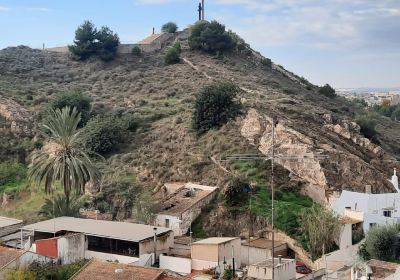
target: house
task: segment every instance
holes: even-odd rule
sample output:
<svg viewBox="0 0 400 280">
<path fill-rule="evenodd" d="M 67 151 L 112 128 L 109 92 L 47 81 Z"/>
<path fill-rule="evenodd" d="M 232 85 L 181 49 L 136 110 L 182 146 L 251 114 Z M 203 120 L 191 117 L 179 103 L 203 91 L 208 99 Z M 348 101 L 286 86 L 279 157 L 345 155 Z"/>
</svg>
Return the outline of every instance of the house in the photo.
<svg viewBox="0 0 400 280">
<path fill-rule="evenodd" d="M 78 272 L 75 276 L 70 279 L 75 280 L 101 280 L 105 279 L 110 280 L 161 280 L 164 270 L 155 268 L 144 267 L 108 262 L 101 262 L 94 260 L 92 260 Z"/>
<path fill-rule="evenodd" d="M 240 238 L 232 237 L 213 237 L 194 242 L 192 245 L 192 252 L 191 256 L 192 260 L 192 270 L 203 270 L 213 268 L 218 268 L 219 271 L 222 272 L 226 266 L 233 266 L 233 265 L 237 268 L 241 266 L 241 243 Z"/>
<path fill-rule="evenodd" d="M 88 259 L 92 258 L 109 261 L 117 261 L 121 263 L 142 263 L 140 264 L 154 263 L 153 253 L 156 252 L 156 258 L 162 253 L 167 252 L 172 247 L 174 238 L 173 233 L 170 229 L 161 227 L 155 227 L 146 225 L 122 222 L 108 221 L 67 217 L 57 218 L 29 225 L 22 228 L 22 232 L 30 231 L 30 236 L 29 240 L 32 245 L 31 250 L 35 253 L 37 249 L 42 253 L 52 256 L 59 256 L 58 249 L 70 246 L 63 241 L 56 238 L 59 237 L 64 237 L 69 234 L 76 233 L 80 233 L 85 236 L 81 241 L 77 240 L 73 246 L 81 246 L 84 250 L 84 258 Z M 60 248 L 59 242 L 64 243 Z M 42 240 L 48 240 L 46 243 Z"/>
<path fill-rule="evenodd" d="M 392 193 L 373 194 L 371 191 L 371 186 L 366 186 L 366 191 L 363 193 L 348 191 L 344 190 L 339 197 L 332 203 L 331 208 L 338 214 L 361 222 L 364 233 L 368 231 L 371 226 L 378 225 L 391 224 L 400 222 L 400 192 Z M 397 191 L 399 190 L 398 185 L 398 179 L 395 171 L 391 181 Z"/>
<path fill-rule="evenodd" d="M 241 254 L 241 259 L 242 265 L 248 265 L 258 263 L 268 258 L 272 258 L 272 240 L 263 238 L 258 238 L 242 243 Z M 274 241 L 274 256 L 277 257 L 279 256 L 286 257 L 288 256 L 288 246 L 286 242 Z"/>
<path fill-rule="evenodd" d="M 254 264 L 250 265 L 248 268 L 248 277 L 257 279 L 270 280 L 272 279 L 272 267 L 274 267 L 274 280 L 292 280 L 296 279 L 296 263 L 294 259 L 285 259 L 278 257 L 280 258 L 274 258 L 274 262 L 270 259 Z"/>
<path fill-rule="evenodd" d="M 190 183 L 180 184 L 167 184 L 163 187 L 164 197 L 162 204 L 162 210 L 157 214 L 155 224 L 158 226 L 169 228 L 173 230 L 176 237 L 177 236 L 183 235 L 188 232 L 193 221 L 200 215 L 202 208 L 208 205 L 215 195 L 218 188 Z"/>
<path fill-rule="evenodd" d="M 23 221 L 6 217 L 1 217 L 0 215 L 0 238 L 11 234 L 19 231 L 23 224 Z"/>
</svg>

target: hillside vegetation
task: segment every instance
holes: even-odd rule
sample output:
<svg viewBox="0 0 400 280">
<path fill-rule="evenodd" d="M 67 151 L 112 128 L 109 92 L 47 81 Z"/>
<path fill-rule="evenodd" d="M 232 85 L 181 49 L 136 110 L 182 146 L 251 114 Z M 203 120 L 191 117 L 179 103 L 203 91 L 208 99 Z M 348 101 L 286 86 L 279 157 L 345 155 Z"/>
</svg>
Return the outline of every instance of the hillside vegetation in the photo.
<svg viewBox="0 0 400 280">
<path fill-rule="evenodd" d="M 251 108 L 266 117 L 277 116 L 282 126 L 294 136 L 293 147 L 307 144 L 308 152 L 324 151 L 332 157 L 321 162 L 318 171 L 325 175 L 321 188 L 327 191 L 350 189 L 362 191 L 366 184 L 374 185 L 375 191 L 392 191 L 391 185 L 385 181 L 391 174 L 394 158 L 400 156 L 399 139 L 400 123 L 380 115 L 376 120 L 377 135 L 374 144 L 363 138 L 356 124 L 351 123 L 364 109 L 332 93 L 329 85 L 320 88 L 277 65 L 253 50 L 233 32 L 222 46 L 223 51 L 218 51 L 205 44 L 189 38 L 189 30 L 174 33 L 172 42 L 158 51 L 147 53 L 135 50 L 132 54 L 118 54 L 114 60 L 105 62 L 93 56 L 83 61 L 72 60 L 69 55 L 34 49 L 22 46 L 0 50 L 0 100 L 12 99 L 30 111 L 36 122 L 45 117 L 46 108 L 64 92 L 78 92 L 91 99 L 90 119 L 84 129 L 95 135 L 101 118 L 107 118 L 106 126 L 118 125 L 115 119 L 124 120 L 124 130 L 118 134 L 119 139 L 106 147 L 88 141 L 93 150 L 102 154 L 105 159 L 98 159 L 97 164 L 107 179 L 107 186 L 124 186 L 109 193 L 104 187 L 91 203 L 104 212 L 111 212 L 114 218 L 130 218 L 135 213 L 147 219 L 155 209 L 153 195 L 166 181 L 190 181 L 222 187 L 220 195 L 195 224 L 197 235 L 236 234 L 263 228 L 269 219 L 270 163 L 232 162 L 217 161 L 225 156 L 236 153 L 260 153 L 259 148 L 268 141 L 269 131 L 265 130 L 265 140 L 260 136 L 252 142 L 242 136 L 243 123 Z M 278 169 L 277 226 L 302 241 L 298 229 L 298 211 L 315 203 L 306 196 L 305 187 L 312 188 L 318 183 L 298 171 L 299 167 L 294 163 L 289 169 L 284 163 Z M 242 113 L 198 134 L 192 120 L 197 95 L 213 83 L 228 81 L 236 85 Z M 243 176 L 256 185 L 256 193 L 235 207 L 227 206 L 223 191 L 232 177 Z M 9 132 L 1 135 L 2 147 L 13 140 L 22 150 L 18 159 L 13 147 L 2 150 L 0 156 L 17 160 L 24 165 L 29 162 L 28 155 L 32 150 L 42 148 L 37 138 L 20 139 Z M 10 208 L 34 197 L 41 191 L 15 187 L 14 200 L 3 208 L 0 213 L 10 213 Z M 198 26 L 197 32 L 209 40 L 207 28 L 217 24 Z M 179 49 L 174 50 L 174 60 L 165 59 L 166 54 L 176 47 L 179 42 Z M 282 146 L 279 152 L 297 153 L 304 150 L 287 150 Z M 145 201 L 152 206 L 144 210 L 140 201 Z M 253 129 L 258 131 L 268 128 L 265 124 Z M 277 141 L 286 141 L 282 132 Z M 38 207 L 26 211 L 38 212 Z M 5 131 L 8 120 L 4 120 Z M 131 126 L 126 123 L 129 118 Z"/>
</svg>

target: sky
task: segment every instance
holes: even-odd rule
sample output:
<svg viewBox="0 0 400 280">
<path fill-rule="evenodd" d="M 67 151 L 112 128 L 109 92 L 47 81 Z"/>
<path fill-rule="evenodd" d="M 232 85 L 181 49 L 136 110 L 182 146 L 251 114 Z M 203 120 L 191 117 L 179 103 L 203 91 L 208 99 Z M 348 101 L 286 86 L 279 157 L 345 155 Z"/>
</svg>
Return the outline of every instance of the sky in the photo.
<svg viewBox="0 0 400 280">
<path fill-rule="evenodd" d="M 400 87 L 400 0 L 205 0 L 205 16 L 207 20 L 218 20 L 237 33 L 255 49 L 278 64 L 318 85 L 328 83 L 337 88 L 372 87 Z M 37 48 L 59 46 L 64 46 L 73 42 L 75 28 L 86 20 L 90 20 L 97 26 L 106 25 L 118 34 L 122 43 L 134 43 L 151 33 L 154 26 L 158 31 L 162 24 L 168 21 L 175 21 L 181 29 L 196 21 L 198 0 L 0 0 L 0 48 L 19 45 L 26 45 Z"/>
</svg>

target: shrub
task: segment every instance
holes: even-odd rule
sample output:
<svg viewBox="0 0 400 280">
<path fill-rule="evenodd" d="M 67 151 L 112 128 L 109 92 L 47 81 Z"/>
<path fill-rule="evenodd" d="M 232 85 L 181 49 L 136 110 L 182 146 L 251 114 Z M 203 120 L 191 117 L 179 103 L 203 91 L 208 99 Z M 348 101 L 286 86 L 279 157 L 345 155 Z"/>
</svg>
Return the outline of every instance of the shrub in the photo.
<svg viewBox="0 0 400 280">
<path fill-rule="evenodd" d="M 270 68 L 272 67 L 272 63 L 271 59 L 267 58 L 262 58 L 261 61 L 262 65 L 266 66 L 266 67 Z"/>
<path fill-rule="evenodd" d="M 6 161 L 0 163 L 0 186 L 17 183 L 25 179 L 27 174 L 27 171 L 26 166 L 20 163 L 14 162 Z"/>
<path fill-rule="evenodd" d="M 135 46 L 133 47 L 131 52 L 133 56 L 138 56 L 138 57 L 142 55 L 142 51 L 140 47 L 139 46 Z"/>
<path fill-rule="evenodd" d="M 199 93 L 197 94 L 192 119 L 194 129 L 200 134 L 205 132 L 213 128 L 219 128 L 230 120 L 238 116 L 241 112 L 242 104 L 236 100 L 237 95 L 240 90 L 237 86 L 230 82 L 216 82 L 201 89 Z"/>
<path fill-rule="evenodd" d="M 69 202 L 64 195 L 58 194 L 54 198 L 50 198 L 46 199 L 45 204 L 41 208 L 39 214 L 46 218 L 61 217 L 65 216 L 72 217 L 80 217 L 80 213 L 79 210 L 83 207 L 84 203 L 84 199 L 77 196 L 72 197 Z"/>
<path fill-rule="evenodd" d="M 375 130 L 376 124 L 376 119 L 375 121 L 376 116 L 373 114 L 364 114 L 356 117 L 356 122 L 360 127 L 360 132 L 367 138 L 373 140 L 375 140 L 377 133 L 376 128 Z"/>
<path fill-rule="evenodd" d="M 164 57 L 164 61 L 166 65 L 169 65 L 178 63 L 181 61 L 180 56 L 181 50 L 181 46 L 179 43 L 175 43 L 173 46 L 168 49 Z"/>
<path fill-rule="evenodd" d="M 12 271 L 8 272 L 5 279 L 8 280 L 33 280 L 37 279 L 34 273 L 30 271 L 18 270 L 16 271 Z"/>
<path fill-rule="evenodd" d="M 68 46 L 69 50 L 77 60 L 84 60 L 94 55 L 98 55 L 103 61 L 109 61 L 115 58 L 117 52 L 117 48 L 120 43 L 118 35 L 109 29 L 108 27 L 104 26 L 98 31 L 94 25 L 94 24 L 89 21 L 85 21 L 81 26 L 79 26 L 75 32 L 75 36 L 74 45 Z"/>
<path fill-rule="evenodd" d="M 172 22 L 168 22 L 164 24 L 161 29 L 163 31 L 161 32 L 168 33 L 175 33 L 177 31 L 178 27 L 176 24 L 177 23 Z"/>
<path fill-rule="evenodd" d="M 229 182 L 224 194 L 225 194 L 225 198 L 226 202 L 229 206 L 237 206 L 242 205 L 242 204 L 247 202 L 248 194 L 251 190 L 249 181 L 244 177 L 233 177 Z"/>
<path fill-rule="evenodd" d="M 370 258 L 386 261 L 392 260 L 398 255 L 399 251 L 399 241 L 398 237 L 399 231 L 398 225 L 385 225 L 383 226 L 376 226 L 371 228 L 368 232 L 365 241 L 365 250 Z"/>
<path fill-rule="evenodd" d="M 320 87 L 319 92 L 321 94 L 330 98 L 332 98 L 336 97 L 336 94 L 334 89 L 328 84 L 327 84 L 322 87 Z"/>
<path fill-rule="evenodd" d="M 205 21 L 199 21 L 191 28 L 191 32 L 189 38 L 189 45 L 192 49 L 196 49 L 205 51 L 210 53 L 214 53 L 218 51 L 222 52 L 232 50 L 235 46 L 235 42 L 230 35 L 225 29 L 225 26 L 221 24 L 216 21 L 209 22 Z"/>
<path fill-rule="evenodd" d="M 92 118 L 83 129 L 81 137 L 82 137 L 83 144 L 87 150 L 97 153 L 101 154 L 105 154 L 110 152 L 116 150 L 119 144 L 123 143 L 123 135 L 126 130 L 126 123 L 119 118 L 106 116 L 107 117 L 97 116 Z"/>
<path fill-rule="evenodd" d="M 81 114 L 81 120 L 79 124 L 80 127 L 84 126 L 90 118 L 91 106 L 91 99 L 87 96 L 77 91 L 68 91 L 70 92 L 65 92 L 59 95 L 49 104 L 52 109 L 61 109 L 68 106 L 71 108 L 76 108 Z"/>
</svg>

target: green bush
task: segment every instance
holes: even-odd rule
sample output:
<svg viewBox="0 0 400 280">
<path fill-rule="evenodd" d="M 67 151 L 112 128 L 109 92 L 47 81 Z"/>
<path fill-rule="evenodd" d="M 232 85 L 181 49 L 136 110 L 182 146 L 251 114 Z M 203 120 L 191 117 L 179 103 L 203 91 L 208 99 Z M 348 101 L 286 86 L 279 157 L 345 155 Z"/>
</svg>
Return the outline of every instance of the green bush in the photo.
<svg viewBox="0 0 400 280">
<path fill-rule="evenodd" d="M 244 204 L 247 203 L 249 191 L 250 189 L 250 182 L 244 177 L 240 176 L 238 177 L 233 177 L 229 182 L 224 194 L 226 203 L 230 206 L 239 206 Z"/>
<path fill-rule="evenodd" d="M 17 184 L 24 180 L 25 180 L 27 174 L 27 170 L 26 166 L 20 163 L 8 161 L 7 161 L 0 163 L 0 192 L 2 192 L 5 187 L 5 186 L 10 185 Z"/>
<path fill-rule="evenodd" d="M 135 46 L 133 47 L 131 52 L 133 56 L 138 56 L 138 57 L 142 55 L 142 51 L 140 47 L 139 46 Z"/>
<path fill-rule="evenodd" d="M 320 87 L 319 92 L 321 94 L 330 98 L 333 98 L 337 96 L 335 90 L 328 84 L 327 84 L 322 87 Z"/>
<path fill-rule="evenodd" d="M 117 146 L 122 143 L 124 138 L 123 136 L 127 129 L 125 122 L 119 118 L 115 117 L 106 116 L 106 117 L 101 116 L 97 116 L 92 118 L 83 129 L 81 136 L 84 145 L 87 150 L 97 153 L 102 154 L 106 154 L 115 150 L 119 147 Z"/>
<path fill-rule="evenodd" d="M 377 133 L 376 128 L 375 129 L 377 123 L 375 119 L 377 117 L 373 114 L 361 114 L 363 115 L 358 115 L 356 118 L 356 122 L 360 127 L 360 132 L 367 138 L 372 140 L 376 140 Z"/>
<path fill-rule="evenodd" d="M 181 51 L 181 47 L 180 43 L 176 42 L 173 46 L 168 49 L 164 57 L 164 61 L 166 65 L 169 65 L 178 63 L 181 61 L 180 56 Z"/>
<path fill-rule="evenodd" d="M 8 280 L 35 280 L 37 279 L 34 273 L 30 271 L 19 270 L 17 271 L 12 271 L 8 272 L 5 279 Z"/>
<path fill-rule="evenodd" d="M 168 22 L 164 24 L 161 29 L 163 31 L 161 32 L 168 33 L 175 33 L 177 31 L 178 27 L 176 23 L 172 22 Z"/>
<path fill-rule="evenodd" d="M 261 61 L 262 64 L 267 67 L 270 68 L 272 67 L 272 63 L 271 59 L 267 58 L 262 58 Z"/>
<path fill-rule="evenodd" d="M 241 113 L 242 105 L 237 99 L 237 95 L 240 90 L 236 85 L 230 82 L 216 82 L 201 89 L 199 93 L 197 94 L 192 118 L 193 128 L 200 134 L 204 133 L 213 128 L 218 128 L 225 124 L 230 120 L 236 118 Z"/>
<path fill-rule="evenodd" d="M 400 251 L 399 242 L 399 225 L 383 225 L 381 226 L 375 226 L 370 229 L 367 234 L 365 241 L 365 250 L 370 258 L 386 261 L 394 260 Z"/>
<path fill-rule="evenodd" d="M 235 42 L 230 34 L 225 30 L 225 26 L 215 21 L 210 22 L 206 21 L 199 21 L 191 28 L 191 32 L 189 38 L 189 45 L 192 49 L 196 49 L 211 53 L 215 53 L 218 51 L 222 52 L 231 50 L 235 48 Z"/>
<path fill-rule="evenodd" d="M 81 120 L 79 124 L 80 127 L 84 126 L 90 118 L 91 106 L 91 99 L 87 96 L 77 91 L 69 91 L 63 93 L 59 95 L 49 104 L 52 109 L 61 109 L 68 106 L 71 108 L 75 107 L 81 114 Z"/>
<path fill-rule="evenodd" d="M 104 26 L 98 31 L 92 22 L 86 21 L 80 26 L 79 26 L 75 32 L 75 36 L 74 45 L 69 46 L 69 50 L 73 55 L 76 59 L 81 60 L 87 59 L 92 56 L 97 55 L 104 61 L 109 61 L 115 58 L 117 51 L 118 46 L 120 43 L 118 35 L 109 29 L 108 27 Z"/>
</svg>

